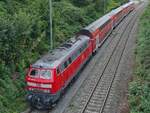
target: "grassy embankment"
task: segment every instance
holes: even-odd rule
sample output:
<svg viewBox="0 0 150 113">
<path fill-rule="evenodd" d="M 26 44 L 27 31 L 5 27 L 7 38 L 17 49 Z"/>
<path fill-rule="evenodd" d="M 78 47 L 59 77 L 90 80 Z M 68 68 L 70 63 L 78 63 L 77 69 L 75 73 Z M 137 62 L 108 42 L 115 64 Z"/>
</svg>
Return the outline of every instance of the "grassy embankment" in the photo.
<svg viewBox="0 0 150 113">
<path fill-rule="evenodd" d="M 129 98 L 131 113 L 150 113 L 150 5 L 149 5 L 142 16 L 141 16 L 139 25 L 138 36 L 137 42 L 136 57 L 136 64 L 135 75 L 133 80 L 134 81 L 130 83 L 129 91 L 130 93 Z"/>
</svg>

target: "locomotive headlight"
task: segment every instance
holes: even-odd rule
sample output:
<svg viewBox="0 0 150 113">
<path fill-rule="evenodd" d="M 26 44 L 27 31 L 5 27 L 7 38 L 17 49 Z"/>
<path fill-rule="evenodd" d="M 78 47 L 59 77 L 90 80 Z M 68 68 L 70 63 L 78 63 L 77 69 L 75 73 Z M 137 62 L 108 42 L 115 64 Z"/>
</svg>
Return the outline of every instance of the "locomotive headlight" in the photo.
<svg viewBox="0 0 150 113">
<path fill-rule="evenodd" d="M 36 83 L 31 82 L 27 82 L 27 85 L 30 86 L 36 86 Z"/>
<path fill-rule="evenodd" d="M 41 87 L 44 88 L 52 88 L 52 85 L 50 84 L 41 84 Z"/>
<path fill-rule="evenodd" d="M 43 84 L 30 82 L 27 82 L 27 85 L 30 86 L 35 87 L 48 88 L 52 88 L 52 85 L 50 84 Z"/>
</svg>

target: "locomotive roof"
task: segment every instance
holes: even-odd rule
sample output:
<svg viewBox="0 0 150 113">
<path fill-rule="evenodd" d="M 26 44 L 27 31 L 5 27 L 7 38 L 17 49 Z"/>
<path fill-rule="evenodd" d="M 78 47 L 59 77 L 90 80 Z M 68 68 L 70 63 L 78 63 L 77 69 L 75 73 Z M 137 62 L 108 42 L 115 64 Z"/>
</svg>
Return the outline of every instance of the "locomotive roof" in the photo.
<svg viewBox="0 0 150 113">
<path fill-rule="evenodd" d="M 59 47 L 55 49 L 51 52 L 50 52 L 42 57 L 42 58 L 35 62 L 32 66 L 32 67 L 37 68 L 42 68 L 40 67 L 47 68 L 52 68 L 56 67 L 64 61 L 69 55 L 70 54 L 72 53 L 80 47 L 81 47 L 82 44 L 90 40 L 89 39 L 87 36 L 83 36 L 84 35 L 77 37 L 78 38 L 74 37 L 72 38 Z"/>
</svg>

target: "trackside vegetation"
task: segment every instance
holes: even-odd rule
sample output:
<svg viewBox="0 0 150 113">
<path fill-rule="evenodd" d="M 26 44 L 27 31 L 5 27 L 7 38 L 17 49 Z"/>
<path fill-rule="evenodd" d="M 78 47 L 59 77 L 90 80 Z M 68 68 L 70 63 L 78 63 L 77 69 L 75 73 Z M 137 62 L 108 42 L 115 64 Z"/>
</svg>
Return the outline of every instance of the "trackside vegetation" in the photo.
<svg viewBox="0 0 150 113">
<path fill-rule="evenodd" d="M 0 113 L 19 113 L 24 110 L 27 106 L 24 98 L 26 93 L 24 89 L 25 87 L 24 79 L 27 68 L 31 64 L 48 51 L 49 51 L 49 42 L 50 44 L 49 35 L 49 11 L 48 0 L 0 0 Z M 105 13 L 129 0 L 108 0 L 105 3 L 105 11 L 104 6 L 103 0 L 52 0 L 53 4 L 53 30 L 54 48 L 58 46 L 66 40 L 71 37 L 82 28 L 94 21 Z"/>
<path fill-rule="evenodd" d="M 150 113 L 150 5 L 149 5 L 142 16 L 141 16 L 139 24 L 138 37 L 137 41 L 136 58 L 136 64 L 135 75 L 133 80 L 134 81 L 130 83 L 129 92 L 130 93 L 129 98 L 131 113 Z"/>
</svg>

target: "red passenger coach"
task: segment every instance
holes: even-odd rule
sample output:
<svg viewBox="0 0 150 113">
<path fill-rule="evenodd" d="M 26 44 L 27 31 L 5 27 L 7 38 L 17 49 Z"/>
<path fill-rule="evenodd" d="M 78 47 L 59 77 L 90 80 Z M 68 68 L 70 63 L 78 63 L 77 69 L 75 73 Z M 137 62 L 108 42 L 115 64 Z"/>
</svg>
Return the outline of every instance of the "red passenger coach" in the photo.
<svg viewBox="0 0 150 113">
<path fill-rule="evenodd" d="M 126 14 L 130 13 L 133 9 L 134 11 L 134 3 L 133 2 L 129 2 L 129 3 L 124 4 L 126 5 L 121 6 L 123 9 L 123 13 Z"/>
<path fill-rule="evenodd" d="M 114 10 L 113 9 L 111 13 L 113 13 L 113 17 L 112 15 L 113 21 L 113 27 L 116 27 L 120 22 L 123 18 L 124 16 L 123 9 L 124 8 L 120 7 L 118 8 Z"/>
<path fill-rule="evenodd" d="M 79 35 L 85 35 L 89 37 L 90 37 L 90 38 L 92 42 L 92 47 L 94 53 L 100 46 L 104 41 L 108 35 L 109 35 L 113 28 L 112 23 L 112 19 L 111 21 L 110 15 L 106 15 L 102 17 L 88 26 L 83 29 L 79 32 Z"/>
</svg>

